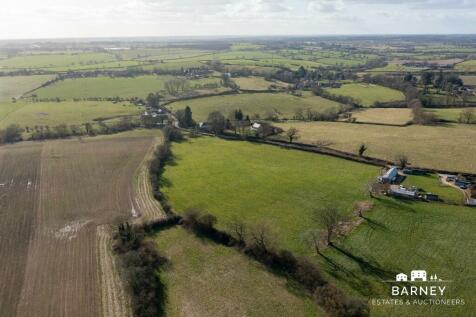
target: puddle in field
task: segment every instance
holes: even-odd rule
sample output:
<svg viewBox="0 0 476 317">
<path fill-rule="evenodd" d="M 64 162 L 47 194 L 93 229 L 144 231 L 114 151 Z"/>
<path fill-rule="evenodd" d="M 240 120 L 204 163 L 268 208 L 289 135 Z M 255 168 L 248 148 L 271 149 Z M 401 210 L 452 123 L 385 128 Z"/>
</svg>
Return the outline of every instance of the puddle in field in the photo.
<svg viewBox="0 0 476 317">
<path fill-rule="evenodd" d="M 90 222 L 92 221 L 89 220 L 87 221 L 75 221 L 68 224 L 62 228 L 54 232 L 55 239 L 56 238 L 61 240 L 66 239 L 71 240 L 77 237 L 77 233 L 86 225 Z"/>
</svg>

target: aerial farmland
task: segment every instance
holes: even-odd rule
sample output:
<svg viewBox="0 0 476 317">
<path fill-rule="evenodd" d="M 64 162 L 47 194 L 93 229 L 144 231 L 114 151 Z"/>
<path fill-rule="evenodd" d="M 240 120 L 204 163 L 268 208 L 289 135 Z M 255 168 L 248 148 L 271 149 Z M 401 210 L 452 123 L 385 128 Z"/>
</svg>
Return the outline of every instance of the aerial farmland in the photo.
<svg viewBox="0 0 476 317">
<path fill-rule="evenodd" d="M 0 286 L 0 316 L 431 316 L 473 316 L 476 311 L 474 277 L 476 208 L 476 91 L 474 62 L 476 39 L 473 35 L 440 37 L 422 36 L 334 36 L 233 38 L 125 38 L 0 41 Z M 405 293 L 405 289 L 414 285 L 444 288 L 439 295 Z M 427 276 L 427 281 L 414 281 L 415 276 Z"/>
</svg>

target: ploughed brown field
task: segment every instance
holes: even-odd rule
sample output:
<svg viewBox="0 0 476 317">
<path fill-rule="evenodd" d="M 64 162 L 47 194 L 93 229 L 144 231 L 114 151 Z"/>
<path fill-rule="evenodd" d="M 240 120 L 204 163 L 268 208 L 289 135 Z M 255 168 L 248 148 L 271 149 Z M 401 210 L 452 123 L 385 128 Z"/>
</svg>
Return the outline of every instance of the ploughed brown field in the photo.
<svg viewBox="0 0 476 317">
<path fill-rule="evenodd" d="M 132 214 L 141 215 L 140 202 L 147 194 L 140 190 L 141 175 L 137 175 L 155 141 L 150 137 L 112 138 L 25 143 L 0 147 L 0 298 L 1 316 L 127 316 L 128 304 L 111 253 L 110 229 L 112 225 L 130 218 Z"/>
</svg>

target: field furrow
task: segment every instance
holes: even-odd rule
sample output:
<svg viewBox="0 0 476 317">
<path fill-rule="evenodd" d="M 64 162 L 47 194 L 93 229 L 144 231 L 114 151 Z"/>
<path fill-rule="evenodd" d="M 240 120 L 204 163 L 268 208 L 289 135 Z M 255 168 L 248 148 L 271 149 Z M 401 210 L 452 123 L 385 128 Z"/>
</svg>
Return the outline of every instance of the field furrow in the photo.
<svg viewBox="0 0 476 317">
<path fill-rule="evenodd" d="M 150 162 L 153 157 L 157 145 L 163 141 L 155 137 L 146 155 L 137 172 L 136 182 L 134 190 L 134 210 L 136 211 L 143 221 L 158 219 L 165 217 L 165 214 L 159 202 L 154 197 L 150 180 L 149 167 Z"/>
</svg>

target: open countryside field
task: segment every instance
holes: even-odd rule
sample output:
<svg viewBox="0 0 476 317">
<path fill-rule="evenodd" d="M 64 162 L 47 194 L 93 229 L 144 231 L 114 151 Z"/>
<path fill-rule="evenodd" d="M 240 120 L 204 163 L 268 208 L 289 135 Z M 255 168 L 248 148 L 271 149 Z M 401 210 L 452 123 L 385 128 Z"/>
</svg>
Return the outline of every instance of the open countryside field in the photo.
<svg viewBox="0 0 476 317">
<path fill-rule="evenodd" d="M 401 101 L 405 99 L 403 93 L 397 90 L 392 89 L 385 87 L 376 85 L 372 85 L 361 83 L 356 83 L 354 84 L 348 84 L 344 85 L 340 88 L 330 88 L 326 90 L 333 94 L 347 96 L 360 100 L 363 106 L 369 107 L 373 106 L 377 102 L 384 102 Z"/>
<path fill-rule="evenodd" d="M 316 312 L 316 308 L 311 299 L 305 296 L 302 291 L 288 284 L 286 279 L 275 275 L 260 264 L 249 259 L 232 248 L 227 248 L 199 238 L 181 228 L 174 228 L 158 233 L 156 239 L 159 250 L 165 254 L 171 263 L 161 274 L 167 288 L 167 294 L 166 315 L 170 317 L 189 316 L 291 316 L 323 316 L 323 314 Z"/>
<path fill-rule="evenodd" d="M 0 199 L 2 206 L 2 224 L 0 228 L 0 251 L 3 261 L 0 277 L 1 285 L 10 285 L 1 291 L 2 315 L 6 310 L 8 316 L 57 316 L 61 315 L 78 316 L 99 316 L 104 302 L 101 296 L 103 284 L 98 270 L 104 267 L 98 257 L 96 225 L 113 224 L 131 217 L 133 186 L 133 176 L 151 143 L 151 138 L 112 138 L 108 140 L 83 140 L 53 141 L 42 143 L 24 143 L 0 148 L 1 165 L 0 170 Z"/>
<path fill-rule="evenodd" d="M 257 93 L 255 94 L 245 94 L 221 96 L 217 96 L 176 102 L 167 106 L 169 108 L 174 110 L 182 109 L 188 106 L 192 109 L 194 119 L 201 121 L 205 121 L 210 113 L 214 111 L 220 111 L 226 116 L 233 111 L 240 108 L 246 116 L 255 117 L 258 115 L 263 118 L 270 113 L 275 114 L 281 118 L 293 118 L 297 109 L 305 110 L 310 109 L 320 112 L 335 111 L 339 110 L 342 106 L 336 102 L 309 94 L 300 97 L 284 93 Z"/>
<path fill-rule="evenodd" d="M 94 101 L 66 102 L 30 102 L 23 101 L 14 103 L 0 103 L 0 129 L 12 124 L 17 124 L 23 127 L 27 126 L 32 127 L 42 125 L 46 125 L 53 126 L 61 124 L 80 124 L 103 118 L 104 119 L 116 117 L 120 116 L 135 115 L 140 112 L 140 108 L 129 103 L 118 103 Z"/>
<path fill-rule="evenodd" d="M 474 76 L 460 76 L 463 81 L 465 85 L 472 86 L 476 86 L 476 76 L 472 75 Z"/>
<path fill-rule="evenodd" d="M 165 193 L 172 204 L 179 212 L 188 207 L 197 206 L 208 210 L 218 218 L 218 227 L 227 229 L 226 223 L 233 216 L 241 217 L 251 224 L 266 218 L 273 229 L 279 245 L 299 253 L 310 255 L 334 282 L 352 294 L 368 298 L 390 298 L 389 284 L 383 280 L 393 279 L 398 272 L 408 272 L 416 267 L 424 268 L 454 282 L 449 286 L 452 296 L 465 298 L 467 305 L 457 307 L 445 306 L 423 307 L 371 306 L 371 316 L 448 316 L 449 312 L 464 316 L 471 316 L 476 310 L 476 304 L 473 300 L 474 281 L 467 277 L 476 275 L 475 267 L 470 264 L 476 259 L 474 254 L 465 250 L 476 247 L 474 243 L 476 221 L 471 208 L 432 203 L 434 204 L 403 201 L 387 198 L 373 199 L 374 209 L 366 213 L 363 223 L 348 236 L 332 247 L 324 249 L 324 257 L 313 255 L 312 249 L 303 242 L 302 234 L 307 229 L 320 226 L 312 222 L 311 211 L 328 203 L 337 204 L 339 209 L 349 214 L 352 202 L 370 199 L 364 193 L 365 184 L 379 173 L 378 168 L 331 157 L 268 146 L 214 139 L 204 137 L 187 141 L 172 146 L 176 159 L 173 165 L 167 167 L 164 176 Z M 418 178 L 414 181 L 421 184 L 427 180 Z"/>
<path fill-rule="evenodd" d="M 66 54 L 41 54 L 17 56 L 2 60 L 0 60 L 0 70 L 5 69 L 46 69 L 50 68 L 52 69 L 62 67 L 72 67 L 70 68 L 78 67 L 80 68 L 84 66 L 112 62 L 116 60 L 114 55 L 105 53 L 76 53 L 70 54 L 64 53 Z"/>
<path fill-rule="evenodd" d="M 476 164 L 469 158 L 476 156 L 476 145 L 474 141 L 476 136 L 476 126 L 452 124 L 445 126 L 424 126 L 414 125 L 402 127 L 378 126 L 374 125 L 318 122 L 319 123 L 305 123 L 277 124 L 285 130 L 295 126 L 300 132 L 299 142 L 312 144 L 319 141 L 331 142 L 329 147 L 348 152 L 357 153 L 358 146 L 364 142 L 368 148 L 366 155 L 393 161 L 398 154 L 406 154 L 413 166 L 432 168 L 460 172 L 476 173 Z"/>
<path fill-rule="evenodd" d="M 427 109 L 425 110 L 430 111 L 436 114 L 437 118 L 448 121 L 454 122 L 458 122 L 460 115 L 462 111 L 468 109 L 468 108 L 438 108 L 436 109 Z M 474 110 L 476 111 L 476 108 L 469 108 Z"/>
<path fill-rule="evenodd" d="M 258 77 L 252 76 L 250 77 L 244 77 L 232 78 L 232 80 L 241 88 L 239 89 L 248 90 L 268 90 L 272 84 L 278 87 L 287 87 L 287 84 L 280 82 L 276 82 L 268 81 L 262 77 Z"/>
<path fill-rule="evenodd" d="M 468 60 L 461 63 L 455 65 L 455 69 L 461 71 L 467 71 L 469 72 L 476 71 L 476 60 Z"/>
<path fill-rule="evenodd" d="M 47 98 L 76 99 L 92 97 L 116 97 L 129 98 L 136 97 L 145 98 L 150 92 L 159 92 L 166 96 L 167 93 L 164 86 L 166 82 L 177 77 L 164 75 L 160 76 L 151 76 L 125 77 L 98 77 L 74 79 L 68 79 L 40 89 L 32 93 L 39 98 Z M 206 90 L 207 85 L 212 85 L 221 86 L 220 79 L 212 77 L 196 80 L 187 80 L 190 90 L 202 89 Z M 209 92 L 214 92 L 211 88 Z"/>
<path fill-rule="evenodd" d="M 370 108 L 368 109 L 358 110 L 352 113 L 352 117 L 356 119 L 356 122 L 363 123 L 375 123 L 379 124 L 400 125 L 404 125 L 412 120 L 412 113 L 410 109 L 402 108 Z"/>
<path fill-rule="evenodd" d="M 239 215 L 251 223 L 255 223 L 265 219 L 270 222 L 278 234 L 280 244 L 293 251 L 306 252 L 306 248 L 301 239 L 301 234 L 313 224 L 309 221 L 313 210 L 326 202 L 337 204 L 344 210 L 350 211 L 353 201 L 365 199 L 364 184 L 379 173 L 378 168 L 342 160 L 295 151 L 284 151 L 276 147 L 221 140 L 213 138 L 204 137 L 173 145 L 172 149 L 176 158 L 174 166 L 167 167 L 164 176 L 164 183 L 171 185 L 162 190 L 179 213 L 190 207 L 202 207 L 207 209 L 218 217 L 218 227 L 224 228 L 233 215 Z"/>
<path fill-rule="evenodd" d="M 26 76 L 4 77 L 0 77 L 0 102 L 8 100 L 12 98 L 19 98 L 25 93 L 39 87 L 41 85 L 49 80 L 51 80 L 56 76 L 46 75 L 38 75 L 36 76 Z"/>
</svg>

